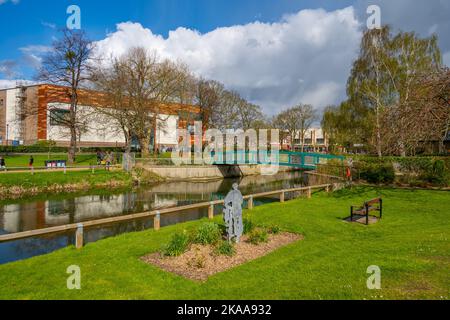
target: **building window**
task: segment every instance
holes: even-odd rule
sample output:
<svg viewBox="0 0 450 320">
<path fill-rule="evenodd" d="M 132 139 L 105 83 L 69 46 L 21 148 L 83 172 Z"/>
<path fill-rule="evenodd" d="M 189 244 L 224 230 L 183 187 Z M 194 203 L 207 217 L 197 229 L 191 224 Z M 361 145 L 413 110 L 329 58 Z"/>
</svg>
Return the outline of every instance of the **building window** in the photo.
<svg viewBox="0 0 450 320">
<path fill-rule="evenodd" d="M 2 99 L 0 99 L 0 106 L 3 106 L 4 104 L 4 100 Z"/>
<path fill-rule="evenodd" d="M 304 144 L 312 144 L 312 139 L 308 138 L 304 140 Z"/>
<path fill-rule="evenodd" d="M 317 140 L 316 138 L 316 143 L 319 144 L 324 144 L 324 139 L 322 138 L 318 138 Z"/>
<path fill-rule="evenodd" d="M 50 110 L 50 125 L 53 126 L 61 126 L 65 124 L 68 120 L 70 112 L 69 110 L 61 109 L 54 109 Z"/>
</svg>

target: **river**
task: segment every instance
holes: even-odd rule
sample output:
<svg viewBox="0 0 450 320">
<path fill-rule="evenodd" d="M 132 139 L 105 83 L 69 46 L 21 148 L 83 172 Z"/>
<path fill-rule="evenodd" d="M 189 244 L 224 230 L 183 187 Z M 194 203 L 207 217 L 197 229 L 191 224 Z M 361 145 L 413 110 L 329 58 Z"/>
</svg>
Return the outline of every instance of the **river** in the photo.
<svg viewBox="0 0 450 320">
<path fill-rule="evenodd" d="M 272 176 L 249 176 L 239 179 L 229 179 L 207 182 L 167 182 L 149 186 L 141 187 L 130 190 L 105 192 L 104 190 L 82 194 L 48 195 L 15 201 L 0 202 L 0 234 L 6 234 L 55 226 L 152 210 L 220 199 L 224 198 L 234 182 L 239 182 L 239 188 L 244 195 L 267 191 L 305 186 L 308 185 L 308 175 L 300 171 L 280 173 Z M 74 244 L 74 231 L 56 235 L 37 237 L 10 242 L 0 243 L 0 264 L 19 260 L 47 253 Z M 152 227 L 154 219 L 143 219 L 135 221 L 85 229 L 85 243 L 87 243 L 126 232 L 142 230 Z M 161 227 L 182 222 L 199 219 L 207 216 L 207 208 L 161 215 Z M 255 199 L 254 205 L 258 205 L 279 200 L 275 197 Z M 222 207 L 216 206 L 215 214 L 221 214 Z"/>
</svg>

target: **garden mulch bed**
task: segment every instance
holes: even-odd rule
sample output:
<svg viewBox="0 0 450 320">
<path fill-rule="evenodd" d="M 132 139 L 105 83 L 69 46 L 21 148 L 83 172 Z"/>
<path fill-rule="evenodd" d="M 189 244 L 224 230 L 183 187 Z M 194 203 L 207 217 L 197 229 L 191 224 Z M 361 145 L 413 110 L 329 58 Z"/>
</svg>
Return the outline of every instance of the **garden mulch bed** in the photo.
<svg viewBox="0 0 450 320">
<path fill-rule="evenodd" d="M 144 262 L 155 265 L 164 270 L 193 280 L 204 281 L 210 276 L 266 255 L 271 252 L 279 248 L 303 239 L 302 235 L 291 233 L 284 232 L 277 234 L 270 234 L 268 242 L 256 245 L 246 242 L 247 237 L 243 236 L 240 243 L 235 245 L 236 253 L 232 256 L 216 255 L 214 251 L 214 246 L 210 245 L 205 245 L 193 244 L 187 252 L 177 257 L 165 257 L 160 253 L 156 253 L 150 254 L 141 258 Z"/>
</svg>

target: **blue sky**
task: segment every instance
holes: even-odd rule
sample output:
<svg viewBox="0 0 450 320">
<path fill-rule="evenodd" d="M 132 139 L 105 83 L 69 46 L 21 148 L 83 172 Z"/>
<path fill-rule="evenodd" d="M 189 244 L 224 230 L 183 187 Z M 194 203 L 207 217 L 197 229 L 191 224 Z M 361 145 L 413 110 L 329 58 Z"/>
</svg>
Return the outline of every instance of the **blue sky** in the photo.
<svg viewBox="0 0 450 320">
<path fill-rule="evenodd" d="M 217 0 L 130 0 L 126 1 L 10 0 L 0 0 L 0 87 L 14 86 L 16 79 L 32 79 L 43 55 L 58 34 L 58 28 L 64 27 L 68 16 L 66 10 L 69 5 L 76 4 L 81 8 L 82 27 L 96 43 L 99 51 L 105 55 L 119 55 L 132 46 L 143 46 L 149 50 L 155 50 L 161 57 L 185 62 L 196 75 L 221 81 L 230 89 L 236 90 L 247 99 L 262 106 L 267 113 L 272 114 L 299 102 L 310 103 L 319 109 L 330 104 L 336 104 L 345 99 L 345 86 L 352 63 L 357 56 L 361 35 L 366 23 L 368 5 L 375 4 L 381 6 L 382 24 L 391 24 L 394 30 L 414 31 L 424 37 L 434 33 L 438 34 L 445 64 L 450 65 L 450 1 L 438 0 Z"/>
<path fill-rule="evenodd" d="M 55 0 L 21 0 L 16 3 L 8 1 L 0 6 L 0 31 L 1 35 L 0 50 L 0 60 L 18 58 L 21 54 L 19 48 L 31 45 L 51 44 L 52 36 L 58 35 L 56 29 L 65 26 L 67 17 L 66 10 L 69 5 L 76 4 L 81 8 L 82 18 L 82 26 L 94 40 L 103 39 L 108 32 L 114 31 L 117 23 L 129 21 L 139 22 L 156 33 L 166 37 L 169 31 L 181 26 L 197 30 L 205 33 L 220 27 L 244 24 L 258 20 L 264 22 L 273 22 L 279 20 L 283 15 L 307 8 L 323 8 L 331 10 L 349 5 L 353 1 L 336 1 L 310 0 L 306 1 L 290 0 L 155 0 L 108 1 L 104 0 L 89 1 Z"/>
</svg>

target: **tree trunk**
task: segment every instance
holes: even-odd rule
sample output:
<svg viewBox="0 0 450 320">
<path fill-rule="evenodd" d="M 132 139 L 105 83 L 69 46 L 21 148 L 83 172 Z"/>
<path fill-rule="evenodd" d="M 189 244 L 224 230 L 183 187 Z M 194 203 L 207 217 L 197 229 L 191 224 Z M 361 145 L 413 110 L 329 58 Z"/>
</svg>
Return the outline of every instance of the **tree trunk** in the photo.
<svg viewBox="0 0 450 320">
<path fill-rule="evenodd" d="M 75 160 L 77 141 L 76 118 L 77 98 L 77 93 L 75 88 L 72 88 L 71 97 L 71 103 L 69 112 L 70 122 L 69 127 L 70 125 L 70 143 L 68 151 L 68 163 L 72 165 L 74 164 Z"/>
<path fill-rule="evenodd" d="M 70 129 L 71 134 L 70 143 L 68 151 L 68 163 L 72 165 L 74 164 L 75 160 L 76 153 L 77 139 L 76 130 L 74 126 L 73 125 Z"/>
<path fill-rule="evenodd" d="M 142 157 L 144 158 L 148 158 L 150 154 L 149 149 L 150 142 L 150 138 L 147 136 L 145 137 L 143 137 L 139 138 L 139 141 L 141 149 Z"/>
<path fill-rule="evenodd" d="M 382 157 L 382 153 L 381 136 L 380 117 L 379 107 L 377 107 L 376 110 L 376 144 L 377 154 L 380 159 Z"/>
</svg>

